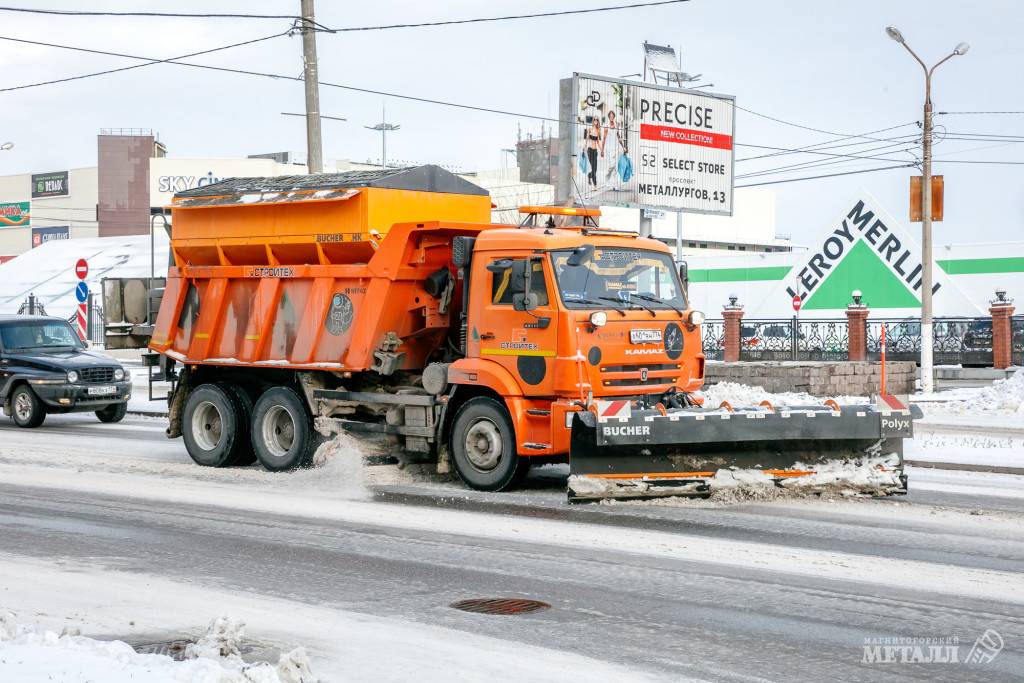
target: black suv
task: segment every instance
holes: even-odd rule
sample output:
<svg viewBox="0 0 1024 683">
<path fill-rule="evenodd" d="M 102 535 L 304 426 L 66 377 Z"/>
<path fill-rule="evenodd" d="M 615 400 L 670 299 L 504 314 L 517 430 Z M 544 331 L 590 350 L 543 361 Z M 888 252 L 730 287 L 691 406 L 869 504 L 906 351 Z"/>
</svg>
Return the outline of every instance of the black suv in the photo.
<svg viewBox="0 0 1024 683">
<path fill-rule="evenodd" d="M 88 350 L 68 322 L 59 318 L 15 315 L 0 315 L 0 401 L 6 414 L 11 416 L 18 426 L 29 428 L 41 425 L 47 413 L 94 412 L 102 422 L 118 422 L 125 416 L 131 392 L 130 374 L 114 359 Z"/>
</svg>

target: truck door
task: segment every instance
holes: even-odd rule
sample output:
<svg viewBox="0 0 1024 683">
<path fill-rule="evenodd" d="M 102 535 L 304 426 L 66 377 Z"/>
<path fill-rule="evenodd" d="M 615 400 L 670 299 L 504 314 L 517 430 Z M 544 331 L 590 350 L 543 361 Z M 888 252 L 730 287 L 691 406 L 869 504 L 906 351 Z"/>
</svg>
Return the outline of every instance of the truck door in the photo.
<svg viewBox="0 0 1024 683">
<path fill-rule="evenodd" d="M 521 258 L 491 258 L 485 266 L 482 280 L 488 284 L 478 293 L 480 304 L 476 321 L 469 321 L 479 339 L 480 358 L 491 359 L 506 368 L 519 383 L 525 396 L 552 396 L 553 367 L 556 350 L 556 310 L 550 290 L 546 259 L 540 255 Z M 515 287 L 513 273 L 524 272 L 529 268 L 530 291 L 536 296 L 536 309 L 527 311 L 514 309 L 514 295 L 523 293 L 523 287 Z"/>
</svg>

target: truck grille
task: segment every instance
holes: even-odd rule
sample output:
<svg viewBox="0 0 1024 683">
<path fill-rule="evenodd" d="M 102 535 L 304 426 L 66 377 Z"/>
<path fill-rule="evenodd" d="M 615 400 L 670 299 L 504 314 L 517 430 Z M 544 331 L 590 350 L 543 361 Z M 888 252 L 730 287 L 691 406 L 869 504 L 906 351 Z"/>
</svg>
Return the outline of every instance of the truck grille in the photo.
<svg viewBox="0 0 1024 683">
<path fill-rule="evenodd" d="M 680 363 L 638 363 L 625 365 L 605 365 L 600 368 L 602 385 L 608 387 L 644 386 L 672 384 L 676 382 L 682 372 Z"/>
<path fill-rule="evenodd" d="M 115 368 L 105 367 L 99 367 L 97 368 L 85 368 L 78 371 L 81 381 L 85 383 L 96 383 L 113 382 Z"/>
</svg>

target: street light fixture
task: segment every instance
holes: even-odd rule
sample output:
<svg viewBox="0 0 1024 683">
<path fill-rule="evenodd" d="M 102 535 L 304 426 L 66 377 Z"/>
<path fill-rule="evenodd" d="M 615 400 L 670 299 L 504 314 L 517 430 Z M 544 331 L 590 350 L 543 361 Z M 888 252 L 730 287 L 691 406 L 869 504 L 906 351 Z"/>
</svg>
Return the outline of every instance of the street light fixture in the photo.
<svg viewBox="0 0 1024 683">
<path fill-rule="evenodd" d="M 0 145 L 0 151 L 8 151 L 14 148 L 14 143 L 12 142 L 5 142 L 1 144 Z"/>
<path fill-rule="evenodd" d="M 907 44 L 902 34 L 897 28 L 890 26 L 886 28 L 887 35 L 906 49 L 922 67 L 925 75 L 925 94 L 922 145 L 922 296 L 921 323 L 921 368 L 922 392 L 932 393 L 934 389 L 933 364 L 932 265 L 932 149 L 933 111 L 931 97 L 931 80 L 933 72 L 942 64 L 953 57 L 966 54 L 970 46 L 965 42 L 959 43 L 952 52 L 929 68 Z"/>
</svg>

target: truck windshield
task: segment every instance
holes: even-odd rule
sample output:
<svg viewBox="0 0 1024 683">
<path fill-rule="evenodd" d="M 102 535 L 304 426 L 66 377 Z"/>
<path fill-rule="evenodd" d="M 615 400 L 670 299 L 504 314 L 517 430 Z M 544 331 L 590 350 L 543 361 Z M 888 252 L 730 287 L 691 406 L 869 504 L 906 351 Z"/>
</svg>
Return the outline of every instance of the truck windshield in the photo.
<svg viewBox="0 0 1024 683">
<path fill-rule="evenodd" d="M 568 308 L 609 308 L 609 302 L 601 297 L 606 297 L 642 308 L 685 309 L 686 305 L 674 263 L 668 254 L 645 250 L 621 248 L 597 248 L 588 262 L 573 267 L 568 262 L 573 250 L 551 251 L 552 263 L 562 300 Z"/>
<path fill-rule="evenodd" d="M 21 322 L 10 324 L 0 325 L 0 346 L 8 351 L 46 348 L 71 347 L 76 348 L 82 346 L 81 341 L 68 323 L 61 321 L 44 321 Z"/>
</svg>

